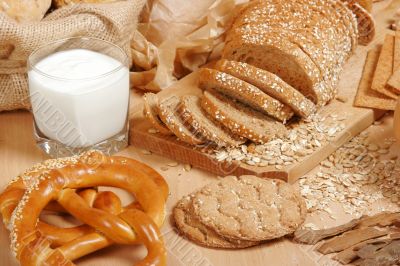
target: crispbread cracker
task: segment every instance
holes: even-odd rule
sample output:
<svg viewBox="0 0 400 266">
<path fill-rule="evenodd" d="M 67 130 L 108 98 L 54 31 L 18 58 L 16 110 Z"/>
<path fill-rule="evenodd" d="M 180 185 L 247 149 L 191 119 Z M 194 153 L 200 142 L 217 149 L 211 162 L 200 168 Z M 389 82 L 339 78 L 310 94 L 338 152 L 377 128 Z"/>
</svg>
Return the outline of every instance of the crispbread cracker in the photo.
<svg viewBox="0 0 400 266">
<path fill-rule="evenodd" d="M 389 80 L 387 84 L 387 87 L 392 90 L 395 94 L 400 94 L 400 31 L 396 31 L 394 45 L 394 50 L 393 69 L 393 73 Z"/>
<path fill-rule="evenodd" d="M 254 176 L 245 175 L 240 177 L 226 177 L 219 181 L 206 186 L 194 194 L 192 205 L 194 215 L 198 218 L 201 223 L 215 231 L 219 234 L 232 239 L 252 241 L 260 241 L 278 238 L 293 233 L 304 221 L 306 213 L 305 201 L 295 189 L 290 185 L 280 180 L 264 179 Z"/>
<path fill-rule="evenodd" d="M 174 208 L 173 213 L 174 220 L 178 230 L 186 237 L 197 244 L 208 247 L 219 248 L 232 249 L 236 249 L 245 248 L 259 244 L 259 242 L 247 241 L 234 240 L 225 238 L 221 236 L 211 229 L 202 224 L 192 213 L 192 194 L 181 199 Z"/>
<path fill-rule="evenodd" d="M 393 65 L 394 43 L 394 35 L 387 34 L 385 38 L 379 57 L 376 68 L 373 78 L 371 89 L 385 95 L 390 98 L 397 99 L 397 95 L 387 88 L 386 85 L 390 77 L 393 73 Z"/>
<path fill-rule="evenodd" d="M 374 72 L 376 68 L 380 52 L 380 47 L 377 47 L 368 52 L 362 76 L 359 85 L 358 90 L 354 102 L 354 106 L 361 107 L 365 107 L 386 110 L 394 110 L 396 105 L 396 101 L 385 96 L 373 90 L 371 90 L 371 86 Z"/>
<path fill-rule="evenodd" d="M 400 30 L 398 30 L 397 32 L 396 30 L 395 36 L 394 53 L 393 67 L 394 71 L 400 69 Z"/>
<path fill-rule="evenodd" d="M 387 84 L 387 88 L 388 87 L 394 92 L 398 94 L 400 93 L 400 68 L 396 70 L 390 78 Z"/>
</svg>

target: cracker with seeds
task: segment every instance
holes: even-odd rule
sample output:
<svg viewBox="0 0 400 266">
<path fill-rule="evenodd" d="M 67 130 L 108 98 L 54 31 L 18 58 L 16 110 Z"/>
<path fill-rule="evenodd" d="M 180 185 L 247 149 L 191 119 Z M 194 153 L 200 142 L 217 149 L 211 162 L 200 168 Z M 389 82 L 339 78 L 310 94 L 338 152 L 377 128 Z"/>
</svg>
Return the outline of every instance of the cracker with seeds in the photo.
<svg viewBox="0 0 400 266">
<path fill-rule="evenodd" d="M 306 209 L 305 202 L 298 192 L 290 185 L 280 180 L 264 179 L 255 176 L 246 175 L 239 177 L 226 177 L 220 181 L 206 186 L 194 194 L 192 202 L 193 213 L 202 224 L 218 233 L 226 238 L 249 241 L 261 241 L 275 239 L 292 233 L 305 221 Z"/>
<path fill-rule="evenodd" d="M 237 249 L 250 247 L 259 244 L 259 242 L 249 241 L 243 241 L 226 238 L 220 235 L 200 222 L 198 218 L 193 215 L 192 210 L 192 199 L 193 195 L 190 195 L 183 198 L 178 202 L 173 211 L 173 215 L 175 222 L 175 224 L 180 232 L 187 238 L 197 244 L 208 247 L 216 248 Z"/>
</svg>

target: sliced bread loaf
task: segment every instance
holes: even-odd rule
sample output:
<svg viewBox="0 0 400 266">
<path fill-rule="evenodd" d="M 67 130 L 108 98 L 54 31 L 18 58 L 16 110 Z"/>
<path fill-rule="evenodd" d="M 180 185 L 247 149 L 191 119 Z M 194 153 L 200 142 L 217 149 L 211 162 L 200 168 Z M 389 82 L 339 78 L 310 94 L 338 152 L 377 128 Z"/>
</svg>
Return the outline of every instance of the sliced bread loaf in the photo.
<svg viewBox="0 0 400 266">
<path fill-rule="evenodd" d="M 319 69 L 305 53 L 297 46 L 284 38 L 277 36 L 271 36 L 247 34 L 237 35 L 230 41 L 226 43 L 223 52 L 223 58 L 235 61 L 245 62 L 272 73 L 278 76 L 283 80 L 298 90 L 309 99 L 320 106 L 326 104 L 331 98 L 330 92 L 323 83 Z"/>
<path fill-rule="evenodd" d="M 183 119 L 193 127 L 195 131 L 200 133 L 204 137 L 220 146 L 238 146 L 246 141 L 238 136 L 234 136 L 228 132 L 228 131 L 224 126 L 208 116 L 206 112 L 201 108 L 201 99 L 197 96 L 192 95 L 182 96 L 181 103 L 181 111 Z"/>
<path fill-rule="evenodd" d="M 346 6 L 352 11 L 356 18 L 357 23 L 358 35 L 358 42 L 363 45 L 367 45 L 372 41 L 375 36 L 375 21 L 372 15 L 360 5 L 350 0 L 345 0 L 345 1 L 347 5 Z"/>
<path fill-rule="evenodd" d="M 257 143 L 265 143 L 276 137 L 281 137 L 287 134 L 287 130 L 284 125 L 258 112 L 239 103 L 228 97 L 224 96 L 213 90 L 206 90 L 202 99 L 201 106 L 208 114 L 228 128 L 234 133 Z"/>
<path fill-rule="evenodd" d="M 203 68 L 199 72 L 199 87 L 203 89 L 214 89 L 220 92 L 238 100 L 245 104 L 246 104 L 263 113 L 284 122 L 284 123 L 293 116 L 293 112 L 288 106 L 283 104 L 279 101 L 271 97 L 256 87 L 242 80 L 228 74 L 213 69 Z"/>
<path fill-rule="evenodd" d="M 149 120 L 152 125 L 159 133 L 169 135 L 173 134 L 168 128 L 161 120 L 159 116 L 159 104 L 157 95 L 153 93 L 147 93 L 143 95 L 144 103 L 143 115 Z"/>
<path fill-rule="evenodd" d="M 326 45 L 322 45 L 318 41 L 314 41 L 311 36 L 312 34 L 307 30 L 297 30 L 291 31 L 282 29 L 283 25 L 277 26 L 272 26 L 267 23 L 261 23 L 259 24 L 248 24 L 235 29 L 236 36 L 240 35 L 255 36 L 267 36 L 266 38 L 272 39 L 276 38 L 285 39 L 285 41 L 290 42 L 305 54 L 316 67 L 319 73 L 318 73 L 326 88 L 326 92 L 329 93 L 329 98 L 334 98 L 334 90 L 336 83 L 336 69 L 341 69 L 341 65 L 337 65 L 333 66 L 336 58 L 335 54 L 331 48 L 324 50 L 323 46 L 327 49 Z M 336 39 L 331 37 L 330 37 L 330 39 Z"/>
<path fill-rule="evenodd" d="M 332 94 L 331 99 L 336 94 L 335 91 L 338 81 L 338 77 L 344 63 L 351 53 L 351 38 L 345 28 L 339 14 L 327 0 L 309 0 L 287 1 L 270 0 L 268 1 L 254 1 L 238 16 L 232 29 L 227 37 L 227 42 L 239 31 L 247 31 L 247 34 L 258 35 L 279 35 L 298 46 L 313 62 L 318 67 L 322 77 Z"/>
<path fill-rule="evenodd" d="M 165 125 L 181 140 L 185 142 L 193 145 L 197 145 L 205 143 L 204 137 L 197 132 L 195 132 L 185 124 L 183 120 L 179 111 L 181 102 L 176 96 L 172 96 L 160 102 L 159 106 L 160 110 L 159 116 Z"/>
<path fill-rule="evenodd" d="M 278 100 L 292 108 L 295 113 L 300 116 L 305 118 L 316 111 L 316 106 L 299 92 L 277 76 L 269 72 L 245 63 L 223 59 L 216 62 L 215 68 L 220 71 L 232 75 L 255 86 L 267 94 Z"/>
</svg>

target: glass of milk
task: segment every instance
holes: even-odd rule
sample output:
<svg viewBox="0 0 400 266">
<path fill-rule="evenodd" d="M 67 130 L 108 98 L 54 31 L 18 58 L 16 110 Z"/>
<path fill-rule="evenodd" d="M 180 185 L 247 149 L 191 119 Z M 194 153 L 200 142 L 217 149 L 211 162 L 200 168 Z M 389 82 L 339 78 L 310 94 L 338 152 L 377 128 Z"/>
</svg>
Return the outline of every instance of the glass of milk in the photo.
<svg viewBox="0 0 400 266">
<path fill-rule="evenodd" d="M 127 146 L 128 136 L 129 82 L 129 66 L 127 54 L 119 47 L 109 42 L 95 38 L 83 37 L 74 37 L 50 43 L 38 49 L 31 54 L 28 60 L 28 74 L 30 97 L 34 119 L 34 133 L 38 146 L 52 157 L 70 156 L 91 149 L 101 150 L 107 154 L 112 154 Z"/>
</svg>

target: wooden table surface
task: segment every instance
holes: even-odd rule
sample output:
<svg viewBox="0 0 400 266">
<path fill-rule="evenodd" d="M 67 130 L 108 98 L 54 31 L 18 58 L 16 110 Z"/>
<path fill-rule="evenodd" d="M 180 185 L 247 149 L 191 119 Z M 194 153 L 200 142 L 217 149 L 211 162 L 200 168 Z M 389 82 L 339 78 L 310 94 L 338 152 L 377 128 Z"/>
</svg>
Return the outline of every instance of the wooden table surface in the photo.
<svg viewBox="0 0 400 266">
<path fill-rule="evenodd" d="M 312 247 L 296 244 L 287 239 L 276 240 L 259 246 L 243 250 L 219 250 L 203 248 L 193 244 L 177 234 L 171 222 L 168 218 L 162 229 L 168 251 L 168 265 L 180 266 L 199 265 L 231 266 L 262 265 L 336 265 L 336 263 L 325 256 L 321 256 L 313 251 Z M 35 163 L 43 161 L 46 157 L 35 144 L 32 134 L 32 117 L 29 112 L 17 111 L 0 114 L 0 190 L 4 189 L 5 185 L 14 177 Z M 165 170 L 165 168 L 171 160 L 155 155 L 147 155 L 135 147 L 127 147 L 121 154 L 138 160 L 150 165 L 165 177 L 170 186 L 171 195 L 167 203 L 167 212 L 169 216 L 172 208 L 181 197 L 207 183 L 215 181 L 218 177 L 196 169 L 185 171 L 182 164 Z M 95 253 L 77 261 L 78 265 L 94 265 L 98 266 L 113 265 L 131 265 L 146 253 L 143 247 L 115 246 Z M 347 221 L 352 218 L 344 213 L 338 206 L 333 206 L 337 220 L 333 220 L 323 213 L 317 213 L 309 216 L 308 220 L 319 226 L 333 226 Z M 0 265 L 8 266 L 19 265 L 10 253 L 8 234 L 4 226 L 0 226 Z M 377 142 L 381 139 L 392 136 L 392 115 L 388 115 L 383 118 L 383 123 L 378 126 L 371 126 L 368 130 L 372 132 Z M 399 145 L 395 145 L 390 152 L 400 154 Z M 137 104 L 140 99 L 139 95 L 133 95 L 133 104 Z M 385 206 L 376 206 L 380 208 Z"/>
</svg>

